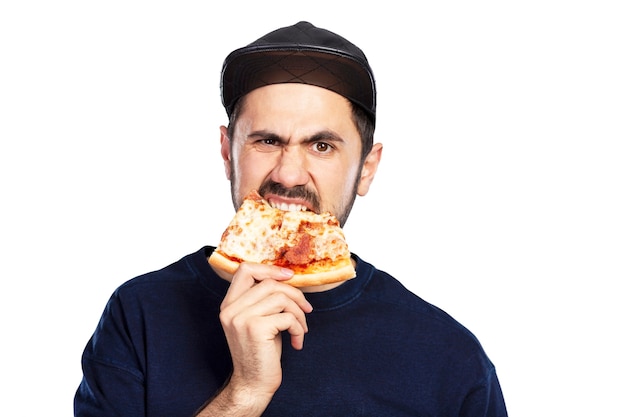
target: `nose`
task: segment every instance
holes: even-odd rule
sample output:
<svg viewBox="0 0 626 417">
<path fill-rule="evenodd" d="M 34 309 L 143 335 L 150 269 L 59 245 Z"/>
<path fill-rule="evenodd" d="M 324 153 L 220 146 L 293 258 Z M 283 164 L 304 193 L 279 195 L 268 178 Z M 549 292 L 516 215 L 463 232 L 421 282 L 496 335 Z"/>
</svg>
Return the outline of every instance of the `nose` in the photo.
<svg viewBox="0 0 626 417">
<path fill-rule="evenodd" d="M 282 149 L 276 165 L 272 172 L 271 177 L 272 180 L 281 184 L 288 188 L 300 185 L 305 185 L 308 181 L 309 177 L 307 167 L 306 158 L 303 151 L 297 147 L 286 146 Z"/>
</svg>

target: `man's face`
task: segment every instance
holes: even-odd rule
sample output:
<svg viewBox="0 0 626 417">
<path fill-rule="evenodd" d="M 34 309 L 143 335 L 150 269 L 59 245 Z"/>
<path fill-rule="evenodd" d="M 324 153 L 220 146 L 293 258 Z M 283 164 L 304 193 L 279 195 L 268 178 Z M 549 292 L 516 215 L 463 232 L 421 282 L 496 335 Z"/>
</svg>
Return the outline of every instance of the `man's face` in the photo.
<svg viewBox="0 0 626 417">
<path fill-rule="evenodd" d="M 343 97 L 326 89 L 302 84 L 277 84 L 255 89 L 247 95 L 236 124 L 233 138 L 227 138 L 226 128 L 222 127 L 222 150 L 227 176 L 230 180 L 235 207 L 239 207 L 244 197 L 253 189 L 257 189 L 270 204 L 281 209 L 297 210 L 305 208 L 317 212 L 329 211 L 335 215 L 343 226 L 357 194 L 366 194 L 371 178 L 364 179 L 360 161 L 361 141 L 352 117 L 351 104 Z"/>
</svg>

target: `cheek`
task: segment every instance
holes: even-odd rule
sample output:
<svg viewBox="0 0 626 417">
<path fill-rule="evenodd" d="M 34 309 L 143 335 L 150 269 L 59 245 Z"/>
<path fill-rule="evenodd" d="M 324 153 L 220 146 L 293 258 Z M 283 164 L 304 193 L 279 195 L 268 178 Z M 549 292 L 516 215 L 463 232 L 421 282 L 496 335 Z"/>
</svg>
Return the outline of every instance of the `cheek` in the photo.
<svg viewBox="0 0 626 417">
<path fill-rule="evenodd" d="M 346 169 L 343 175 L 344 181 L 342 181 L 342 185 L 346 193 L 347 192 L 352 192 L 355 183 L 358 179 L 360 174 L 360 168 L 358 163 L 350 163 Z"/>
<path fill-rule="evenodd" d="M 236 159 L 233 168 L 234 172 L 234 176 L 243 188 L 258 188 L 262 182 L 270 173 L 272 164 L 268 160 L 268 158 L 259 158 L 252 154 L 245 154 L 245 153 Z"/>
<path fill-rule="evenodd" d="M 329 202 L 334 201 L 333 205 L 338 203 L 343 204 L 347 200 L 351 199 L 355 183 L 357 181 L 359 173 L 359 168 L 358 164 L 346 164 L 339 168 L 327 167 L 319 170 L 316 176 L 317 180 L 317 185 L 324 193 Z"/>
</svg>

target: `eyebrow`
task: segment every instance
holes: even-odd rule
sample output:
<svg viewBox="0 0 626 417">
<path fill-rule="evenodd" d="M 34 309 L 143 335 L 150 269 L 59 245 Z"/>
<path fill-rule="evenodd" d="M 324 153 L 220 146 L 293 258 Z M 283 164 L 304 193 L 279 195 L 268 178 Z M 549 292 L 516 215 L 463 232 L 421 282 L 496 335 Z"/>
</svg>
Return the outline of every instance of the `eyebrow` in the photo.
<svg viewBox="0 0 626 417">
<path fill-rule="evenodd" d="M 345 143 L 345 140 L 340 136 L 334 132 L 330 130 L 322 130 L 308 137 L 304 138 L 302 142 L 306 144 L 322 142 Z M 280 143 L 285 144 L 289 141 L 275 133 L 268 131 L 262 130 L 252 132 L 248 135 L 248 139 L 270 139 Z"/>
</svg>

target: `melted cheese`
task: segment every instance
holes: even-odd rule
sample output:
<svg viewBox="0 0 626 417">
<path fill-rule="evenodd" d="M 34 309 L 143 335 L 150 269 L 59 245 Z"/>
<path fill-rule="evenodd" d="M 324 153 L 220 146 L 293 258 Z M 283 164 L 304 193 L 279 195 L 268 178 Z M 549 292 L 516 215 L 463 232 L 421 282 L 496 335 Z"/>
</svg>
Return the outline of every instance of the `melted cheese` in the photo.
<svg viewBox="0 0 626 417">
<path fill-rule="evenodd" d="M 299 264 L 309 264 L 316 261 L 333 262 L 339 259 L 349 258 L 350 254 L 343 233 L 336 218 L 329 213 L 318 214 L 311 212 L 298 211 L 290 212 L 273 208 L 263 201 L 257 201 L 246 198 L 222 236 L 218 250 L 224 254 L 238 261 L 244 260 L 253 262 L 282 264 L 289 266 L 287 258 Z M 299 248 L 305 252 L 305 257 L 299 256 L 283 256 L 292 249 L 296 252 Z M 305 242 L 301 241 L 303 233 L 308 234 L 311 238 Z M 307 244 L 304 249 L 297 245 Z"/>
</svg>

